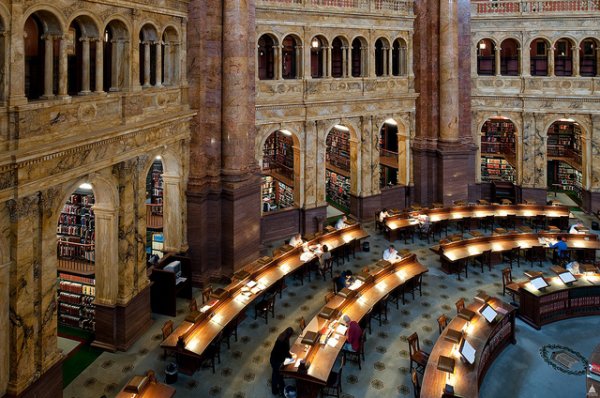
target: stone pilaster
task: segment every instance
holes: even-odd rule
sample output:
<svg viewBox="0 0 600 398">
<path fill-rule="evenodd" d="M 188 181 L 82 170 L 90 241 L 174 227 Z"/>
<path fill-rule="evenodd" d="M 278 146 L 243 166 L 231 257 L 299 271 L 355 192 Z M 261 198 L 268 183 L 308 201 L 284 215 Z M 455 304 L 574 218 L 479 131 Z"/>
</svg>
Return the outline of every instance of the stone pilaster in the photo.
<svg viewBox="0 0 600 398">
<path fill-rule="evenodd" d="M 0 356 L 0 396 L 4 396 L 7 390 L 7 384 L 8 386 L 11 358 L 10 341 L 10 337 L 9 300 L 9 293 L 10 289 L 9 282 L 11 263 L 0 264 L 0 346 L 3 347 L 3 355 Z"/>
</svg>

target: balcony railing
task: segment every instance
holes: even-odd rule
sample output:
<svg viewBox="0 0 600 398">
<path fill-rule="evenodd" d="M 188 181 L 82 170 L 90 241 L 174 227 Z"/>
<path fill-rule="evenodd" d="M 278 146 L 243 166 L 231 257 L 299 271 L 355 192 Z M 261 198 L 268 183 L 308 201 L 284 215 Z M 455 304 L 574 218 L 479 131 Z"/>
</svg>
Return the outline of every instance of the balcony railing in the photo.
<svg viewBox="0 0 600 398">
<path fill-rule="evenodd" d="M 159 229 L 163 228 L 163 204 L 146 204 L 146 227 L 152 229 Z"/>
<path fill-rule="evenodd" d="M 57 249 L 58 261 L 57 267 L 59 271 L 70 272 L 75 272 L 80 274 L 89 275 L 94 274 L 95 248 L 95 244 L 85 244 L 60 240 L 62 241 L 58 241 Z"/>
<path fill-rule="evenodd" d="M 500 14 L 505 15 L 509 14 L 518 15 L 531 15 L 555 13 L 563 13 L 567 14 L 578 13 L 587 13 L 600 11 L 600 0 L 560 0 L 538 1 L 523 0 L 519 1 L 491 0 L 485 0 L 481 1 L 471 1 L 471 15 L 489 15 Z"/>
<path fill-rule="evenodd" d="M 257 0 L 257 6 L 266 6 L 275 5 L 279 7 L 286 7 L 302 9 L 332 9 L 348 11 L 377 12 L 385 11 L 386 12 L 392 12 L 396 15 L 407 15 L 412 14 L 413 8 L 414 0 Z"/>
</svg>

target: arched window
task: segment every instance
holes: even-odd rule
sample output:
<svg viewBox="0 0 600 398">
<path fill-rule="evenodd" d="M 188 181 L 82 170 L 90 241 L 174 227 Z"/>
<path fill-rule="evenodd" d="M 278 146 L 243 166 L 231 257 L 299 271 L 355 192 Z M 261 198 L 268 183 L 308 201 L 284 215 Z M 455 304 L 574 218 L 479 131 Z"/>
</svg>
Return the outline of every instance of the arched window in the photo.
<svg viewBox="0 0 600 398">
<path fill-rule="evenodd" d="M 387 74 L 386 62 L 387 52 L 387 47 L 382 39 L 378 39 L 375 43 L 375 72 L 376 76 L 383 76 Z"/>
<path fill-rule="evenodd" d="M 265 212 L 292 207 L 294 206 L 296 197 L 295 186 L 299 179 L 298 171 L 294 167 L 295 157 L 294 153 L 295 151 L 294 138 L 289 130 L 278 130 L 270 135 L 266 140 L 263 147 L 262 170 L 263 174 L 262 181 L 262 211 Z"/>
<path fill-rule="evenodd" d="M 530 50 L 530 72 L 532 76 L 548 76 L 548 51 L 549 45 L 547 41 L 543 39 L 536 39 L 531 43 Z"/>
<path fill-rule="evenodd" d="M 327 75 L 326 52 L 326 43 L 324 38 L 315 36 L 311 41 L 311 78 L 321 78 Z"/>
<path fill-rule="evenodd" d="M 573 76 L 573 57 L 572 50 L 573 46 L 572 42 L 568 39 L 563 38 L 558 40 L 555 44 L 554 57 L 554 68 L 556 76 Z"/>
<path fill-rule="evenodd" d="M 174 28 L 168 27 L 164 32 L 162 38 L 162 69 L 163 85 L 178 85 L 180 78 L 179 45 L 180 47 L 179 38 L 177 32 Z"/>
<path fill-rule="evenodd" d="M 155 85 L 161 85 L 162 82 L 157 80 L 157 65 L 161 66 L 157 61 L 157 55 L 160 55 L 160 48 L 161 44 L 158 39 L 157 33 L 155 29 L 152 25 L 147 24 L 142 27 L 139 36 L 139 64 L 140 68 L 139 79 L 140 85 L 145 88 Z"/>
<path fill-rule="evenodd" d="M 501 75 L 508 76 L 518 76 L 519 74 L 520 57 L 519 52 L 519 46 L 517 41 L 513 39 L 507 39 L 502 42 L 501 47 Z"/>
<path fill-rule="evenodd" d="M 552 124 L 548 130 L 547 135 L 547 183 L 549 189 L 554 189 L 558 191 L 564 191 L 573 199 L 581 203 L 584 171 L 583 167 L 585 154 L 584 147 L 585 143 L 582 139 L 583 132 L 579 123 L 572 119 L 565 118 L 557 121 Z"/>
<path fill-rule="evenodd" d="M 301 69 L 301 54 L 299 42 L 294 36 L 289 35 L 284 38 L 283 43 L 282 54 L 282 77 L 285 79 L 295 79 L 301 77 L 300 73 Z"/>
<path fill-rule="evenodd" d="M 392 76 L 407 76 L 407 47 L 406 43 L 403 39 L 398 38 L 394 42 L 392 50 Z"/>
<path fill-rule="evenodd" d="M 98 91 L 102 91 L 101 86 L 96 86 L 97 74 L 97 68 L 102 69 L 101 60 L 98 60 L 97 48 L 100 48 L 98 29 L 91 18 L 87 16 L 78 16 L 71 24 L 69 28 L 68 35 L 69 40 L 72 44 L 67 52 L 68 60 L 68 95 L 89 94 L 94 88 Z"/>
<path fill-rule="evenodd" d="M 25 37 L 24 41 L 25 65 L 24 91 L 26 96 L 29 100 L 41 98 L 53 98 L 55 94 L 59 94 L 59 49 L 62 32 L 57 18 L 52 14 L 46 11 L 38 11 L 31 15 L 25 22 L 24 29 Z M 64 85 L 60 93 L 66 95 L 66 85 Z"/>
<path fill-rule="evenodd" d="M 599 40 L 592 38 L 587 38 L 582 41 L 579 51 L 580 51 L 580 75 L 584 77 L 592 77 L 597 76 L 598 50 Z"/>
<path fill-rule="evenodd" d="M 332 77 L 337 78 L 344 77 L 345 61 L 343 52 L 345 51 L 342 41 L 338 36 L 332 42 L 331 58 L 332 66 Z"/>
<path fill-rule="evenodd" d="M 258 42 L 258 76 L 260 80 L 270 80 L 274 79 L 275 73 L 275 47 L 274 49 L 275 43 L 272 37 L 266 34 L 261 36 Z"/>
<path fill-rule="evenodd" d="M 493 41 L 489 39 L 481 39 L 477 45 L 477 74 L 481 76 L 491 76 L 495 75 L 495 50 Z"/>
<path fill-rule="evenodd" d="M 130 42 L 129 33 L 125 25 L 120 20 L 113 20 L 108 23 L 104 31 L 103 38 L 104 47 L 103 56 L 104 69 L 103 74 L 103 87 L 104 91 L 119 91 L 127 88 L 129 84 L 129 47 L 128 43 Z"/>
<path fill-rule="evenodd" d="M 489 118 L 482 127 L 481 132 L 481 180 L 485 182 L 502 181 L 515 183 L 516 177 L 516 128 L 513 122 L 509 119 L 505 117 Z"/>
<path fill-rule="evenodd" d="M 367 47 L 366 42 L 361 38 L 355 38 L 352 42 L 351 56 L 352 62 L 352 68 L 351 73 L 352 77 L 361 77 L 365 75 L 366 68 L 364 67 L 363 63 L 367 57 L 363 57 L 363 53 Z"/>
</svg>

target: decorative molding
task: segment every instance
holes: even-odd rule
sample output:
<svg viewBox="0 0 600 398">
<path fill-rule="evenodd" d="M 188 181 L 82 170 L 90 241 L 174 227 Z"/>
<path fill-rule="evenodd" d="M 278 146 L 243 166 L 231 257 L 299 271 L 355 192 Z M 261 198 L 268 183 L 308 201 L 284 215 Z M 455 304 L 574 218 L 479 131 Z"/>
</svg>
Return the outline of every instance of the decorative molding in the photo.
<svg viewBox="0 0 600 398">
<path fill-rule="evenodd" d="M 38 210 L 38 205 L 40 200 L 40 196 L 38 192 L 38 194 L 16 199 L 10 199 L 6 205 L 8 209 L 9 213 L 10 221 L 15 224 L 19 219 L 25 218 L 33 214 Z"/>
</svg>

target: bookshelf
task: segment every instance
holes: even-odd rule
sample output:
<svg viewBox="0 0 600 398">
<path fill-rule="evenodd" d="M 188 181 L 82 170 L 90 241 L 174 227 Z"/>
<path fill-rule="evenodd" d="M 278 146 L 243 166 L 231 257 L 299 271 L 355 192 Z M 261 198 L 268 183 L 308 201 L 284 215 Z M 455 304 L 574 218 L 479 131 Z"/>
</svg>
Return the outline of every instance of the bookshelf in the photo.
<svg viewBox="0 0 600 398">
<path fill-rule="evenodd" d="M 327 200 L 341 206 L 342 208 L 349 209 L 350 205 L 350 178 L 348 177 L 330 170 L 326 168 L 326 192 Z"/>
<path fill-rule="evenodd" d="M 504 119 L 489 119 L 484 123 L 481 133 L 481 178 L 483 182 L 504 181 L 511 182 L 515 182 L 516 171 L 513 166 L 516 156 L 515 126 L 511 121 Z"/>
<path fill-rule="evenodd" d="M 392 168 L 388 166 L 380 164 L 380 188 L 385 188 L 385 187 L 397 185 L 398 177 L 398 168 Z"/>
<path fill-rule="evenodd" d="M 294 160 L 293 141 L 292 136 L 281 131 L 277 131 L 268 137 L 264 144 L 262 165 L 263 173 L 261 189 L 263 208 L 263 212 L 286 208 L 294 206 Z"/>
<path fill-rule="evenodd" d="M 58 241 L 57 250 L 58 259 L 71 260 L 78 260 L 86 262 L 94 262 L 95 218 L 92 207 L 94 203 L 94 198 L 93 194 L 81 193 L 77 193 L 72 194 L 64 205 L 60 215 L 57 227 L 57 237 Z"/>
<path fill-rule="evenodd" d="M 481 178 L 483 182 L 503 181 L 515 183 L 516 172 L 510 163 L 505 159 L 501 157 L 490 157 L 486 156 L 481 158 Z"/>
<path fill-rule="evenodd" d="M 582 149 L 581 128 L 577 123 L 564 121 L 566 122 L 556 122 L 549 128 L 547 142 L 549 158 L 567 158 L 573 160 L 576 164 L 581 164 Z"/>
<path fill-rule="evenodd" d="M 335 128 L 330 131 L 327 137 L 326 142 L 327 151 L 326 152 L 326 162 L 328 166 L 333 166 L 347 172 L 350 172 L 350 135 L 348 131 L 339 130 Z"/>
<path fill-rule="evenodd" d="M 161 160 L 156 159 L 153 163 L 149 172 L 147 176 L 146 183 L 146 190 L 148 193 L 150 201 L 150 204 L 163 204 L 163 168 Z M 153 212 L 162 214 L 162 207 L 153 207 Z"/>
<path fill-rule="evenodd" d="M 95 298 L 95 279 L 92 277 L 87 277 L 59 272 L 58 275 L 58 288 L 57 292 L 58 306 L 58 322 L 64 325 L 89 331 L 95 331 L 95 307 L 93 303 Z"/>
<path fill-rule="evenodd" d="M 263 203 L 263 212 L 286 208 L 295 206 L 294 205 L 293 187 L 282 182 L 270 175 L 264 175 L 262 178 L 261 191 Z"/>
</svg>

